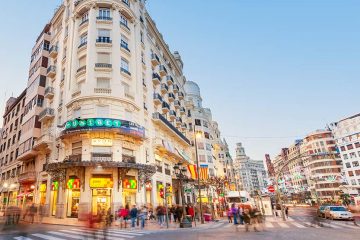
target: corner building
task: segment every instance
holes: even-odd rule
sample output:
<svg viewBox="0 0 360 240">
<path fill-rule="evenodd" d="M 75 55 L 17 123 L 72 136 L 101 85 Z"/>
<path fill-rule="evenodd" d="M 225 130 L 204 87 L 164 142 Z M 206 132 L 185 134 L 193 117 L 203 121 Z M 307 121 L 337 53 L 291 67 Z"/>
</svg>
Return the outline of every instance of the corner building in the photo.
<svg viewBox="0 0 360 240">
<path fill-rule="evenodd" d="M 191 163 L 192 150 L 187 129 L 184 85 L 186 80 L 182 73 L 183 63 L 178 52 L 171 52 L 145 8 L 144 1 L 124 0 L 83 0 L 75 1 L 65 0 L 55 13 L 49 24 L 50 45 L 45 94 L 45 104 L 43 112 L 39 114 L 43 136 L 36 141 L 36 150 L 43 153 L 38 161 L 45 162 L 48 178 L 46 182 L 38 182 L 38 187 L 46 188 L 46 204 L 49 216 L 60 218 L 77 218 L 84 221 L 89 211 L 94 215 L 111 208 L 113 212 L 121 206 L 148 203 L 155 207 L 165 202 L 160 196 L 160 189 L 173 185 L 173 194 L 165 199 L 168 204 L 181 203 L 177 181 L 172 173 L 174 164 L 179 163 L 186 165 Z"/>
</svg>

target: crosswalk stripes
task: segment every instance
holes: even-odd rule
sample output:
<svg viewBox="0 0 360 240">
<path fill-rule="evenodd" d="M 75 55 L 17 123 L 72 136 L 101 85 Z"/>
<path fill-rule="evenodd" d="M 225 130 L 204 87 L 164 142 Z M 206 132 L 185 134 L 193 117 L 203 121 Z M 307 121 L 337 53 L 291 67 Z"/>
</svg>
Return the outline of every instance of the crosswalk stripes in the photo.
<svg viewBox="0 0 360 240">
<path fill-rule="evenodd" d="M 90 240 L 95 240 L 99 238 L 105 238 L 105 236 L 107 240 L 130 240 L 136 237 L 140 237 L 151 233 L 152 232 L 140 231 L 129 231 L 112 229 L 104 230 L 106 231 L 101 230 L 86 228 L 79 228 L 75 229 L 64 229 L 56 231 L 50 231 L 39 233 L 28 234 L 28 237 L 20 236 L 13 237 L 13 239 L 18 240 L 33 240 L 37 239 L 48 240 L 55 240 L 74 239 L 81 240 L 85 239 Z"/>
<path fill-rule="evenodd" d="M 282 228 L 290 228 L 288 227 L 290 226 L 285 223 L 281 222 L 277 222 L 278 225 Z"/>
<path fill-rule="evenodd" d="M 343 224 L 336 222 L 332 222 L 332 224 L 334 224 L 338 226 L 349 228 L 354 229 L 360 229 L 360 227 L 353 225 L 347 224 Z"/>
<path fill-rule="evenodd" d="M 292 222 L 291 223 L 291 224 L 299 228 L 307 228 L 305 226 L 298 223 L 294 221 Z"/>
</svg>

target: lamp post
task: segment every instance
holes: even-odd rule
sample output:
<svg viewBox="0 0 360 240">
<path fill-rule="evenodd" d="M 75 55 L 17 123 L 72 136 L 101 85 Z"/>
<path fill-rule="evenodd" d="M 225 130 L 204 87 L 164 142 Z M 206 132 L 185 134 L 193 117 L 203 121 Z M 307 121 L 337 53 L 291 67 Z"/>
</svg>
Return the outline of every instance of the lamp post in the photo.
<svg viewBox="0 0 360 240">
<path fill-rule="evenodd" d="M 187 170 L 187 169 L 180 164 L 179 163 L 174 165 L 174 173 L 177 179 L 179 180 L 181 193 L 181 198 L 183 211 L 182 222 L 180 223 L 180 227 L 185 227 L 188 222 L 186 221 L 185 220 L 186 215 L 185 202 L 185 197 L 183 183 L 188 180 L 188 178 L 186 174 Z"/>
<path fill-rule="evenodd" d="M 202 200 L 200 184 L 200 180 L 199 163 L 197 147 L 197 135 L 195 129 L 195 123 L 194 125 L 194 142 L 196 163 L 197 173 L 197 182 L 198 188 L 199 200 L 200 212 L 200 216 L 201 224 L 204 224 L 203 212 L 202 205 Z"/>
</svg>

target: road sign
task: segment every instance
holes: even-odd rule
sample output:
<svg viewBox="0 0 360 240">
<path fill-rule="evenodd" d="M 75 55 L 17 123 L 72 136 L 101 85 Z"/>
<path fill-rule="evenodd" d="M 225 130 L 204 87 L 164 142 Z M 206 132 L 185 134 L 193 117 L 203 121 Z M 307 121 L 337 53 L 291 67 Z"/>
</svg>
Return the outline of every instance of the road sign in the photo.
<svg viewBox="0 0 360 240">
<path fill-rule="evenodd" d="M 272 193 L 276 191 L 275 190 L 274 186 L 269 186 L 268 189 L 268 191 Z"/>
</svg>

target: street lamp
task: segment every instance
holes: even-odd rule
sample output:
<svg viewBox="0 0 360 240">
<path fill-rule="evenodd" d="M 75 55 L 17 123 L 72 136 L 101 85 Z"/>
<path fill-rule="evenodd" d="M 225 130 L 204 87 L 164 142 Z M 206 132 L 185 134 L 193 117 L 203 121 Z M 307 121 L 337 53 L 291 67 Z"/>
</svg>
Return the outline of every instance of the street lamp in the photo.
<svg viewBox="0 0 360 240">
<path fill-rule="evenodd" d="M 200 133 L 196 133 L 195 128 L 195 123 L 194 125 L 194 142 L 196 162 L 197 176 L 197 180 L 198 190 L 199 198 L 200 212 L 200 216 L 201 224 L 204 224 L 203 212 L 202 205 L 202 200 L 200 184 L 200 180 L 199 163 L 197 147 L 197 137 L 201 137 L 201 135 Z"/>
<path fill-rule="evenodd" d="M 180 223 L 180 227 L 189 227 L 187 226 L 188 222 L 184 220 L 186 219 L 185 199 L 184 188 L 183 183 L 188 180 L 188 178 L 186 174 L 187 170 L 185 167 L 184 167 L 179 163 L 173 167 L 175 176 L 179 180 L 181 193 L 181 198 L 183 210 L 182 222 Z"/>
</svg>

